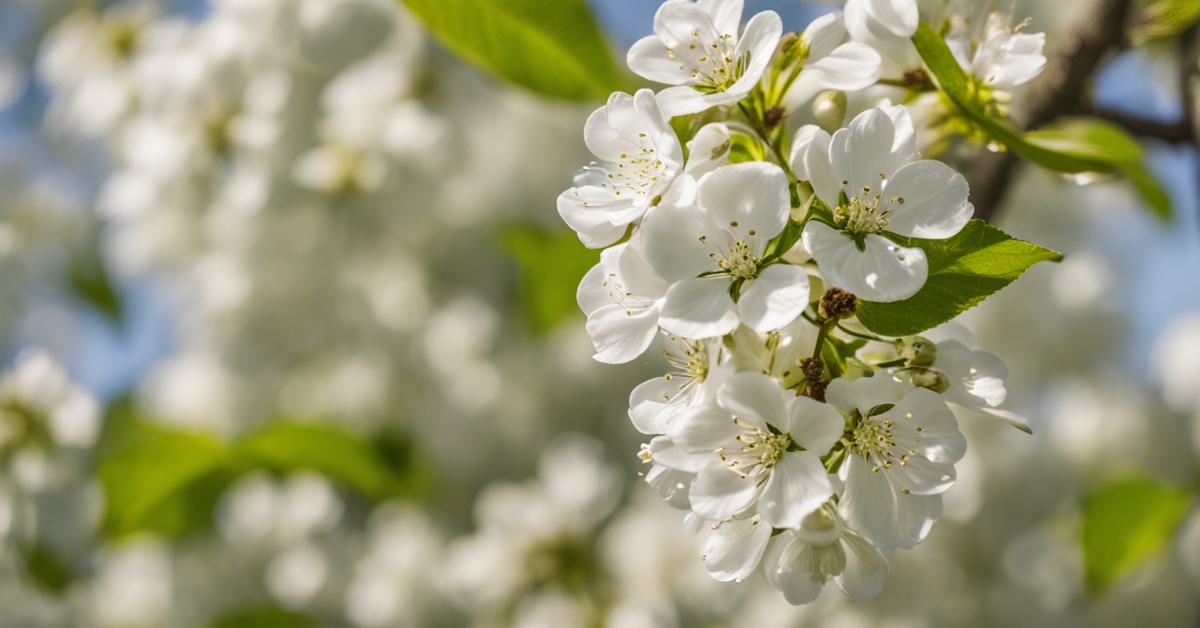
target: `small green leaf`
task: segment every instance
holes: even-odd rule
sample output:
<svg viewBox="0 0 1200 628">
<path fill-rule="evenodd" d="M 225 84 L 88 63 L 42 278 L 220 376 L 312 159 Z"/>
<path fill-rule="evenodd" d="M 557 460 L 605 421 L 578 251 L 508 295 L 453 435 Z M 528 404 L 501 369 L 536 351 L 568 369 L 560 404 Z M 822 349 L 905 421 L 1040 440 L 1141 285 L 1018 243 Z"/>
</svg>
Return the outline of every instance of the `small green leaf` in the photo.
<svg viewBox="0 0 1200 628">
<path fill-rule="evenodd" d="M 1166 218 L 1170 213 L 1170 199 L 1145 167 L 1141 149 L 1134 140 L 1112 125 L 1096 120 L 1072 119 L 1055 126 L 1024 134 L 1008 120 L 990 115 L 979 106 L 978 85 L 963 70 L 940 35 L 926 23 L 922 23 L 912 40 L 923 60 L 952 106 L 966 121 L 1015 154 L 1054 172 L 1073 174 L 1085 173 L 1122 174 L 1129 178 L 1143 199 L 1156 215 Z"/>
<path fill-rule="evenodd" d="M 36 543 L 21 549 L 22 557 L 21 563 L 26 576 L 43 591 L 54 596 L 61 596 L 70 586 L 74 578 L 72 572 L 62 560 L 48 547 L 40 543 Z"/>
<path fill-rule="evenodd" d="M 1026 134 L 1025 139 L 1029 142 L 1041 147 L 1081 159 L 1103 163 L 1108 167 L 1114 167 L 1130 181 L 1157 217 L 1168 221 L 1171 216 L 1170 199 L 1166 192 L 1147 170 L 1145 166 L 1145 154 L 1141 144 L 1115 125 L 1100 120 L 1084 118 L 1068 118 Z"/>
<path fill-rule="evenodd" d="M 1155 557 L 1166 547 L 1179 523 L 1187 512 L 1193 496 L 1187 492 L 1162 484 L 1151 478 L 1140 476 L 1133 476 L 1109 483 L 1091 492 L 1084 501 L 1082 516 L 1082 533 L 1087 589 L 1094 594 L 1101 593 L 1126 574 Z"/>
<path fill-rule="evenodd" d="M 576 300 L 576 289 L 584 274 L 599 261 L 599 252 L 585 248 L 574 233 L 564 229 L 551 231 L 528 225 L 515 225 L 503 229 L 499 236 L 501 248 L 517 263 L 520 299 L 530 327 L 536 333 L 545 333 L 571 316 L 581 316 Z"/>
<path fill-rule="evenodd" d="M 925 240 L 894 237 L 902 246 L 923 248 L 927 256 L 929 273 L 925 286 L 914 296 L 902 301 L 888 303 L 860 301 L 857 313 L 859 321 L 870 330 L 881 335 L 896 337 L 917 334 L 953 319 L 1018 278 L 1034 264 L 1045 261 L 1061 262 L 1061 254 L 1034 244 L 1016 239 L 996 228 L 978 220 L 972 220 L 954 237 L 944 240 Z"/>
<path fill-rule="evenodd" d="M 179 533 L 193 511 L 179 498 L 192 486 L 203 485 L 222 469 L 227 460 L 228 450 L 224 444 L 209 435 L 174 430 L 147 422 L 132 422 L 127 425 L 107 456 L 99 464 L 97 475 L 105 496 L 104 530 L 111 536 L 120 537 L 139 531 L 150 529 L 166 533 Z"/>
<path fill-rule="evenodd" d="M 309 470 L 320 473 L 372 500 L 382 500 L 400 493 L 402 484 L 378 452 L 364 439 L 335 425 L 326 423 L 281 421 L 272 423 L 241 441 L 234 449 L 239 465 L 281 471 Z"/>
<path fill-rule="evenodd" d="M 1200 19 L 1200 0 L 1158 0 L 1144 10 L 1138 22 L 1131 31 L 1131 39 L 1135 46 L 1140 46 L 1152 40 L 1176 36 L 1184 32 Z"/>
<path fill-rule="evenodd" d="M 215 619 L 208 628 L 311 628 L 318 625 L 317 621 L 310 617 L 275 607 L 269 606 L 265 607 L 233 611 Z"/>
<path fill-rule="evenodd" d="M 120 324 L 123 314 L 123 303 L 98 250 L 98 246 L 93 243 L 84 250 L 76 252 L 70 262 L 67 272 L 67 283 L 74 295 L 115 324 Z"/>
<path fill-rule="evenodd" d="M 472 63 L 502 78 L 544 95 L 576 101 L 600 100 L 625 86 L 625 80 L 585 0 L 402 0 L 405 4 L 445 46 Z"/>
</svg>

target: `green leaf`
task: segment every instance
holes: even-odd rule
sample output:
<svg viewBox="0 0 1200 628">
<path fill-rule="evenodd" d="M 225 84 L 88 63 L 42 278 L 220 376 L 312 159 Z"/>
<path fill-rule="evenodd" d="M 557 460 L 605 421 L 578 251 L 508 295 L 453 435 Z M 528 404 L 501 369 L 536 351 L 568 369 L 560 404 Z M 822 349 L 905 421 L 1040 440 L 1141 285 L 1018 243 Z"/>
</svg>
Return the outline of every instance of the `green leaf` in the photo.
<svg viewBox="0 0 1200 628">
<path fill-rule="evenodd" d="M 1015 154 L 1052 171 L 1070 174 L 1090 173 L 1121 174 L 1128 177 L 1149 207 L 1161 218 L 1170 215 L 1170 199 L 1145 167 L 1142 151 L 1136 141 L 1112 125 L 1092 119 L 1070 119 L 1060 124 L 1023 135 L 1008 119 L 993 116 L 986 112 L 980 101 L 980 87 L 960 66 L 941 36 L 926 23 L 922 23 L 912 41 L 949 102 L 966 121 Z"/>
<path fill-rule="evenodd" d="M 76 252 L 70 262 L 67 272 L 67 284 L 74 295 L 115 324 L 120 324 L 123 316 L 123 303 L 104 263 L 96 243 L 92 243 L 84 250 Z"/>
<path fill-rule="evenodd" d="M 1172 37 L 1183 33 L 1200 19 L 1200 3 L 1196 0 L 1158 0 L 1144 10 L 1138 22 L 1131 31 L 1130 36 L 1134 45 L 1139 46 L 1156 39 Z"/>
<path fill-rule="evenodd" d="M 97 475 L 105 496 L 104 530 L 111 536 L 122 537 L 138 531 L 151 530 L 166 534 L 182 533 L 196 512 L 188 506 L 189 500 L 179 500 L 191 486 L 206 486 L 211 491 L 211 479 L 222 470 L 227 460 L 228 448 L 215 438 L 202 434 L 175 430 L 146 422 L 131 422 L 111 447 L 111 451 L 99 464 Z"/>
<path fill-rule="evenodd" d="M 233 611 L 218 618 L 209 624 L 209 628 L 308 628 L 317 626 L 318 622 L 310 617 L 275 607 L 266 607 Z"/>
<path fill-rule="evenodd" d="M 1168 221 L 1171 216 L 1170 199 L 1166 192 L 1147 170 L 1145 166 L 1145 153 L 1140 143 L 1117 126 L 1100 120 L 1085 118 L 1066 118 L 1054 124 L 1026 134 L 1026 140 L 1038 146 L 1077 158 L 1106 164 L 1110 167 L 1114 167 L 1134 184 L 1142 198 L 1158 217 Z"/>
<path fill-rule="evenodd" d="M 402 0 L 405 4 L 445 46 L 472 63 L 502 78 L 547 96 L 577 101 L 600 100 L 625 86 L 625 81 L 601 32 L 584 0 Z"/>
<path fill-rule="evenodd" d="M 26 577 L 43 591 L 57 597 L 62 595 L 70 586 L 74 578 L 72 572 L 62 560 L 48 547 L 40 543 L 35 543 L 30 546 L 21 549 L 21 561 Z"/>
<path fill-rule="evenodd" d="M 402 483 L 374 448 L 361 437 L 331 424 L 308 422 L 274 422 L 260 431 L 249 436 L 237 445 L 235 452 L 240 464 L 252 467 L 283 471 L 308 470 L 318 472 L 372 500 L 381 500 L 401 493 Z"/>
<path fill-rule="evenodd" d="M 972 220 L 954 237 L 944 240 L 925 240 L 892 236 L 902 246 L 923 248 L 928 258 L 929 275 L 923 288 L 914 296 L 902 301 L 888 303 L 861 301 L 857 311 L 858 320 L 870 330 L 878 334 L 896 337 L 917 334 L 953 319 L 1018 278 L 1034 264 L 1045 261 L 1061 262 L 1061 254 L 1037 245 L 1017 239 L 982 221 Z"/>
<path fill-rule="evenodd" d="M 1101 593 L 1122 577 L 1159 554 L 1167 545 L 1188 509 L 1193 497 L 1188 492 L 1162 484 L 1151 478 L 1140 476 L 1132 476 L 1109 483 L 1091 492 L 1084 501 L 1082 516 L 1082 537 L 1087 589 L 1094 594 Z"/>
<path fill-rule="evenodd" d="M 581 316 L 576 300 L 576 289 L 584 274 L 599 261 L 599 252 L 585 248 L 574 233 L 564 229 L 551 231 L 528 225 L 514 225 L 501 230 L 499 237 L 501 248 L 517 263 L 520 299 L 530 327 L 536 333 L 545 333 L 572 316 Z"/>
<path fill-rule="evenodd" d="M 212 525 L 215 508 L 221 496 L 237 478 L 249 472 L 263 470 L 284 473 L 302 470 L 314 471 L 374 502 L 400 495 L 416 496 L 426 481 L 409 450 L 389 440 L 390 450 L 378 449 L 360 436 L 328 423 L 278 421 L 231 445 L 208 435 L 184 431 L 133 418 L 131 409 L 125 403 L 112 408 L 97 452 L 100 457 L 97 473 L 105 498 L 103 529 L 107 536 L 118 539 L 143 531 L 166 537 L 181 537 Z"/>
</svg>

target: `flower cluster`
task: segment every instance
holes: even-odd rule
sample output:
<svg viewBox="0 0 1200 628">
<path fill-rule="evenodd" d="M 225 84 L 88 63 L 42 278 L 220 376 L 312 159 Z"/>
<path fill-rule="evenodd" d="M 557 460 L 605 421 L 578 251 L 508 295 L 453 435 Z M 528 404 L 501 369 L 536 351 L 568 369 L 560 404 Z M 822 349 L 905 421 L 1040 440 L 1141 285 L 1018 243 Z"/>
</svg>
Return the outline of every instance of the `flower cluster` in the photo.
<svg viewBox="0 0 1200 628">
<path fill-rule="evenodd" d="M 636 359 L 665 335 L 672 372 L 639 385 L 631 394 L 629 417 L 649 440 L 641 450 L 647 480 L 664 500 L 705 526 L 703 565 L 717 581 L 742 581 L 761 565 L 770 583 L 792 604 L 810 603 L 830 580 L 852 598 L 879 594 L 889 567 L 883 551 L 914 547 L 929 534 L 967 446 L 950 405 L 992 414 L 1028 431 L 1025 419 L 1004 409 L 1006 368 L 994 355 L 976 349 L 970 332 L 953 322 L 916 336 L 884 337 L 855 319 L 860 304 L 893 304 L 918 297 L 931 275 L 928 249 L 961 234 L 973 215 L 966 179 L 944 162 L 921 158 L 913 111 L 870 95 L 875 86 L 902 85 L 924 70 L 919 65 L 897 68 L 921 17 L 915 0 L 850 0 L 844 11 L 815 20 L 803 33 L 784 35 L 780 17 L 768 10 L 741 27 L 742 2 L 667 0 L 655 17 L 654 32 L 629 50 L 628 65 L 638 75 L 670 87 L 615 94 L 585 124 L 584 140 L 596 159 L 558 199 L 558 213 L 588 247 L 607 247 L 579 285 L 578 297 L 599 362 L 623 363 Z M 1044 67 L 1040 39 L 1002 29 L 994 18 L 986 39 L 961 55 L 960 63 L 983 84 L 998 89 L 1027 81 Z M 822 125 L 802 125 L 788 142 L 786 121 L 816 96 L 814 112 Z M 845 92 L 855 92 L 860 111 L 847 116 Z"/>
</svg>

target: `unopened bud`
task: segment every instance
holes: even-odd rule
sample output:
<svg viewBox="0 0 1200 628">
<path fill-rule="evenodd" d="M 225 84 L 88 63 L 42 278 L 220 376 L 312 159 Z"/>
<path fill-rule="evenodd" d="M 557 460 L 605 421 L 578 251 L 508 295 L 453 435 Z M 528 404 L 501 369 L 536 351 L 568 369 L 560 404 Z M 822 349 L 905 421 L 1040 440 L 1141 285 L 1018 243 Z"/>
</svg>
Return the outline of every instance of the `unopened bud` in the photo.
<svg viewBox="0 0 1200 628">
<path fill-rule="evenodd" d="M 812 110 L 817 123 L 826 131 L 832 133 L 840 129 L 845 118 L 847 106 L 847 98 L 844 92 L 832 90 L 828 90 L 817 95 L 812 104 Z"/>
<path fill-rule="evenodd" d="M 841 319 L 851 316 L 856 312 L 857 304 L 857 299 L 854 294 L 837 288 L 829 288 L 822 297 L 819 304 L 819 312 L 824 319 Z"/>
<path fill-rule="evenodd" d="M 786 55 L 791 52 L 793 47 L 800 39 L 800 34 L 796 32 L 790 32 L 783 35 L 780 40 L 777 49 L 780 55 Z"/>
<path fill-rule="evenodd" d="M 916 386 L 928 389 L 938 393 L 945 392 L 949 387 L 949 380 L 945 374 L 935 369 L 925 368 L 919 368 L 909 372 L 910 381 Z"/>
<path fill-rule="evenodd" d="M 895 340 L 895 348 L 898 356 L 906 361 L 908 366 L 927 367 L 934 365 L 937 357 L 937 347 L 935 343 L 921 336 L 908 336 Z"/>
<path fill-rule="evenodd" d="M 818 382 L 823 379 L 824 369 L 824 365 L 822 360 L 818 358 L 806 358 L 801 361 L 800 366 L 805 378 L 809 382 Z"/>
<path fill-rule="evenodd" d="M 775 106 L 767 110 L 764 114 L 764 123 L 769 130 L 775 127 L 783 120 L 786 115 L 786 110 L 780 106 Z"/>
</svg>

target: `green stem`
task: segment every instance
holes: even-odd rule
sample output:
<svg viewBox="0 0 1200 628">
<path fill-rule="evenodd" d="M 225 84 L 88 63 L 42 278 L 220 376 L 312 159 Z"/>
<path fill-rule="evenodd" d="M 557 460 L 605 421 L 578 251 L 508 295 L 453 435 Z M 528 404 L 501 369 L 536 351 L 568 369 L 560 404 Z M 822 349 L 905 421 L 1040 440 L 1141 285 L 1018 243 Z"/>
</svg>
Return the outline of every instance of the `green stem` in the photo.
<svg viewBox="0 0 1200 628">
<path fill-rule="evenodd" d="M 839 330 L 846 334 L 858 338 L 880 342 L 889 343 L 892 341 L 873 334 L 858 332 L 848 329 L 840 324 L 837 325 Z"/>
</svg>

